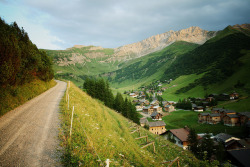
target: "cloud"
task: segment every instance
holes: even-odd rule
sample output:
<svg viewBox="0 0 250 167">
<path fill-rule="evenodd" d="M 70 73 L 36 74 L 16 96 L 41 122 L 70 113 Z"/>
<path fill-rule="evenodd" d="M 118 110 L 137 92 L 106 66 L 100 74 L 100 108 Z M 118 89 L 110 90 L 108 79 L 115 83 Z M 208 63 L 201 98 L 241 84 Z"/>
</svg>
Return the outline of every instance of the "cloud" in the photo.
<svg viewBox="0 0 250 167">
<path fill-rule="evenodd" d="M 18 20 L 22 25 L 25 19 L 25 30 L 29 33 L 32 40 L 41 48 L 67 48 L 76 44 L 91 45 L 99 45 L 105 47 L 116 47 L 127 44 L 137 42 L 153 35 L 159 34 L 171 30 L 178 30 L 192 26 L 199 26 L 204 29 L 211 30 L 220 30 L 229 25 L 246 23 L 250 23 L 250 2 L 243 0 L 188 0 L 159 0 L 155 1 L 147 0 L 128 0 L 124 1 L 110 0 L 73 0 L 69 1 L 63 0 L 45 0 L 41 1 L 27 0 L 21 1 L 12 1 L 7 7 L 11 9 L 16 8 L 19 13 L 12 17 L 13 21 Z M 0 0 L 0 5 L 3 4 Z M 7 2 L 5 1 L 5 7 Z"/>
</svg>

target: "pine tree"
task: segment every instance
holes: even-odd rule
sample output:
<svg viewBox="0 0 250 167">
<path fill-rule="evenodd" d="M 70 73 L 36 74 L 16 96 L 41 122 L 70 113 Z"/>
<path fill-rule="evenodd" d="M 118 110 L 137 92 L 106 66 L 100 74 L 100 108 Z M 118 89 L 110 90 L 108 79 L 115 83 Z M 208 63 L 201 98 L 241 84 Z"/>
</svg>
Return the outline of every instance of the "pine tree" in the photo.
<svg viewBox="0 0 250 167">
<path fill-rule="evenodd" d="M 122 95 L 118 92 L 115 98 L 114 105 L 114 107 L 113 108 L 119 112 L 121 113 L 123 109 L 124 100 L 123 99 Z"/>
<path fill-rule="evenodd" d="M 192 153 L 193 152 L 196 156 L 197 155 L 199 151 L 198 144 L 198 137 L 196 133 L 195 129 L 191 128 L 189 132 L 188 139 L 189 145 L 188 145 L 189 147 L 189 151 L 190 149 Z"/>
<path fill-rule="evenodd" d="M 211 140 L 211 135 L 210 135 L 207 133 L 206 133 L 202 140 L 202 142 L 200 148 L 200 156 L 203 156 L 199 158 L 201 158 L 201 159 L 205 157 L 206 157 L 206 159 L 210 160 L 212 155 L 213 155 L 214 143 L 212 139 Z"/>
</svg>

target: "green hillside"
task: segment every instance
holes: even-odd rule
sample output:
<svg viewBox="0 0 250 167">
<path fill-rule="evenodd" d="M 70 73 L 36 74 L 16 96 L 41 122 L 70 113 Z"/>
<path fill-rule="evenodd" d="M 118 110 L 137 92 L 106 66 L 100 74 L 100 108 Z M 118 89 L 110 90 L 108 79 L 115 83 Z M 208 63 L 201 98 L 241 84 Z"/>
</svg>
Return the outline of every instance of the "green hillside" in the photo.
<svg viewBox="0 0 250 167">
<path fill-rule="evenodd" d="M 141 85 L 150 83 L 153 81 L 160 79 L 164 73 L 163 72 L 175 61 L 178 56 L 192 50 L 200 45 L 181 41 L 177 42 L 176 42 L 160 51 L 155 52 L 137 59 L 126 62 L 126 66 L 122 68 L 111 73 L 111 77 L 108 78 L 114 88 L 122 88 L 124 87 L 129 88 L 133 88 L 130 86 L 134 85 L 135 88 L 140 87 Z"/>
<path fill-rule="evenodd" d="M 217 40 L 213 39 L 213 38 L 201 46 L 198 47 L 192 51 L 182 55 L 178 57 L 176 61 L 166 70 L 162 79 L 175 79 L 183 75 L 198 74 L 205 73 L 202 77 L 186 87 L 178 91 L 181 93 L 184 93 L 198 85 L 205 87 L 214 84 L 222 82 L 230 77 L 239 70 L 244 62 L 239 60 L 242 56 L 247 55 L 247 53 L 250 48 L 250 37 L 242 33 L 233 31 L 230 34 L 227 27 L 223 32 L 219 33 L 219 36 L 215 37 Z M 224 36 L 228 33 L 229 35 Z"/>
<path fill-rule="evenodd" d="M 53 68 L 55 72 L 55 77 L 73 81 L 75 83 L 80 87 L 83 83 L 86 76 L 94 76 L 104 72 L 108 72 L 113 71 L 117 69 L 118 64 L 117 60 L 116 62 L 108 60 L 114 53 L 113 49 L 106 48 L 94 50 L 90 50 L 95 46 L 88 46 L 84 47 L 78 48 L 73 47 L 66 50 L 43 50 L 53 59 L 54 65 L 53 63 Z M 65 64 L 60 64 L 60 63 L 64 63 Z"/>
<path fill-rule="evenodd" d="M 78 88 L 71 82 L 66 92 L 69 92 L 69 111 L 68 108 L 68 102 L 65 101 L 65 95 L 61 103 L 62 120 L 63 123 L 61 136 L 62 140 L 62 144 L 65 148 L 65 152 L 63 157 L 64 165 L 69 166 L 99 166 L 101 163 L 103 167 L 105 159 L 111 159 L 111 166 L 162 166 L 162 162 L 173 160 L 177 157 L 180 157 L 180 166 L 198 166 L 201 164 L 206 163 L 197 160 L 189 151 L 186 151 L 159 136 L 153 134 L 144 128 L 140 128 L 141 136 L 148 136 L 149 141 L 154 141 L 156 152 L 154 153 L 152 145 L 143 149 L 141 148 L 145 143 L 145 139 L 135 140 L 139 137 L 139 133 L 130 133 L 136 129 L 135 124 L 131 122 L 120 114 L 106 107 L 99 101 L 92 98 Z M 72 133 L 71 139 L 69 135 L 70 133 L 71 112 L 74 105 L 74 115 Z"/>
</svg>

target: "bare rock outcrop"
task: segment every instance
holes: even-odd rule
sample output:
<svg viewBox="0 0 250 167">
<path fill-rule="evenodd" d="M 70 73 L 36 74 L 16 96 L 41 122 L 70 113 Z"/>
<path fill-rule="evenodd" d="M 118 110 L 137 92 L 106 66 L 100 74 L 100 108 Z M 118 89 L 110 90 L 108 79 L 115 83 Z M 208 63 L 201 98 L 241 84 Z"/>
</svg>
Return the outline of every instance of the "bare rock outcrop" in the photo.
<svg viewBox="0 0 250 167">
<path fill-rule="evenodd" d="M 177 41 L 184 41 L 198 44 L 202 44 L 206 42 L 209 39 L 215 36 L 217 32 L 213 31 L 208 31 L 200 29 L 202 28 L 197 27 L 191 27 L 189 28 L 177 31 L 173 31 L 171 30 L 165 33 L 156 35 L 136 43 L 125 45 L 118 48 L 115 48 L 115 52 L 114 57 L 118 58 L 119 60 L 119 57 L 123 57 L 126 55 L 132 55 L 135 57 L 140 57 L 156 51 L 160 50 L 173 43 Z"/>
</svg>

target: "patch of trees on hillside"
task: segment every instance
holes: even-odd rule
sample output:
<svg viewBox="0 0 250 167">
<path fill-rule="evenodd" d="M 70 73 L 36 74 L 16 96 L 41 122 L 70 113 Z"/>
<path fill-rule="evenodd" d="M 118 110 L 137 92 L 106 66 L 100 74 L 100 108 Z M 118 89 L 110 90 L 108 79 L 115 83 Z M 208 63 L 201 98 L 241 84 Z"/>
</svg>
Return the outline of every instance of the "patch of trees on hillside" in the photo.
<svg viewBox="0 0 250 167">
<path fill-rule="evenodd" d="M 94 98 L 101 100 L 106 106 L 117 111 L 123 115 L 124 116 L 130 119 L 136 123 L 139 124 L 139 116 L 134 105 L 133 105 L 131 101 L 129 101 L 126 97 L 125 101 L 124 99 L 121 94 L 122 93 L 116 93 L 118 94 L 114 97 L 112 92 L 109 86 L 109 83 L 103 79 L 95 79 L 89 78 L 87 77 L 83 85 L 83 89 L 91 96 Z"/>
<path fill-rule="evenodd" d="M 29 38 L 27 32 L 25 32 L 23 28 L 19 28 L 16 22 L 9 25 L 2 19 L 0 17 L 0 79 L 0 87 L 12 86 L 21 85 L 28 82 L 32 81 L 36 77 L 44 81 L 49 81 L 54 77 L 54 73 L 52 69 L 52 62 L 49 58 L 44 51 L 39 51 L 35 44 L 32 43 Z"/>
</svg>

